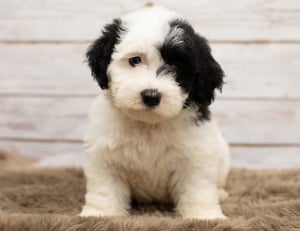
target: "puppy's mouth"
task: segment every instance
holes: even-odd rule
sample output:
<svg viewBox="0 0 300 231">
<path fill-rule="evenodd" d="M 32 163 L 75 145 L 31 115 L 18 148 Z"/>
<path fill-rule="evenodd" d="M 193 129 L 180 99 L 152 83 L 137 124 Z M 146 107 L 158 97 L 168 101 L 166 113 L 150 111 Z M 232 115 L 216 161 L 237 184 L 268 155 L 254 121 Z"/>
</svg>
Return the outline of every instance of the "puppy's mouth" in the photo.
<svg viewBox="0 0 300 231">
<path fill-rule="evenodd" d="M 123 109 L 123 112 L 130 118 L 134 120 L 135 120 L 151 124 L 155 124 L 160 122 L 166 119 L 155 110 L 155 108 L 150 107 L 144 107 L 141 109 L 133 109 L 129 108 Z"/>
</svg>

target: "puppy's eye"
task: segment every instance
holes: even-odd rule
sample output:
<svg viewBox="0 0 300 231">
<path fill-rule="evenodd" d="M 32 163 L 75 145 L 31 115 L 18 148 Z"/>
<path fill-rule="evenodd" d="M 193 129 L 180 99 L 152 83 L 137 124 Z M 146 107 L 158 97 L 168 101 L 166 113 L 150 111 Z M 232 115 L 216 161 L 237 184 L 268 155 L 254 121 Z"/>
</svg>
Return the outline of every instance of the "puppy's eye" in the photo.
<svg viewBox="0 0 300 231">
<path fill-rule="evenodd" d="M 128 60 L 130 65 L 133 67 L 134 67 L 139 64 L 140 64 L 142 60 L 141 61 L 141 57 L 137 56 L 129 58 L 129 60 Z"/>
</svg>

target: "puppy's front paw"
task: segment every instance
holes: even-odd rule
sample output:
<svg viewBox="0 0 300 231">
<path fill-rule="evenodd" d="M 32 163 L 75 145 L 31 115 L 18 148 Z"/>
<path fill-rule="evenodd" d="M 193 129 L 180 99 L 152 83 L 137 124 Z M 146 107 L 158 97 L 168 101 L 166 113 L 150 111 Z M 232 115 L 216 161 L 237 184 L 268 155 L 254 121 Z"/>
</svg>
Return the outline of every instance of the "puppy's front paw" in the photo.
<svg viewBox="0 0 300 231">
<path fill-rule="evenodd" d="M 104 213 L 100 210 L 93 208 L 92 208 L 85 206 L 82 210 L 80 214 L 80 216 L 84 217 L 95 216 L 103 216 Z"/>
<path fill-rule="evenodd" d="M 219 219 L 224 219 L 228 218 L 224 215 L 219 207 L 206 209 L 202 208 L 192 207 L 187 208 L 183 211 L 180 212 L 183 218 L 192 219 L 200 219 L 204 220 Z"/>
<path fill-rule="evenodd" d="M 227 218 L 224 214 L 220 213 L 221 214 L 215 213 L 208 213 L 202 214 L 204 213 L 201 213 L 197 214 L 187 214 L 183 215 L 182 214 L 183 218 L 190 219 L 197 219 L 204 220 L 221 219 L 227 219 Z"/>
<path fill-rule="evenodd" d="M 84 206 L 80 214 L 80 216 L 84 217 L 95 216 L 99 217 L 100 216 L 124 216 L 128 215 L 128 212 L 124 210 L 114 210 L 110 209 L 105 211 L 95 208 L 86 206 Z"/>
</svg>

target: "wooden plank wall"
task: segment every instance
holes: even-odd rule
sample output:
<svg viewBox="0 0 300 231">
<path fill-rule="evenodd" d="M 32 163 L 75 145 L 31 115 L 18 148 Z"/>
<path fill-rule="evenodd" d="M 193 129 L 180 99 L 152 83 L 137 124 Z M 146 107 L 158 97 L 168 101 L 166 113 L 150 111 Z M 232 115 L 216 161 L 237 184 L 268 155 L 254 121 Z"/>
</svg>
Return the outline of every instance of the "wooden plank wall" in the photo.
<svg viewBox="0 0 300 231">
<path fill-rule="evenodd" d="M 83 154 L 81 139 L 86 126 L 88 109 L 99 89 L 90 76 L 89 70 L 84 62 L 84 53 L 89 43 L 98 36 L 102 26 L 110 20 L 131 10 L 140 8 L 147 1 L 137 0 L 29 0 L 25 1 L 13 0 L 8 1 L 0 0 L 0 147 L 26 155 L 44 158 L 54 156 L 73 155 L 75 159 Z M 218 94 L 217 100 L 212 108 L 219 123 L 233 150 L 234 164 L 238 166 L 259 167 L 293 167 L 300 166 L 300 81 L 300 2 L 296 0 L 206 0 L 200 1 L 196 0 L 176 1 L 166 0 L 164 1 L 152 1 L 178 11 L 192 23 L 198 32 L 209 39 L 214 55 L 223 67 L 227 76 L 222 94 Z"/>
</svg>

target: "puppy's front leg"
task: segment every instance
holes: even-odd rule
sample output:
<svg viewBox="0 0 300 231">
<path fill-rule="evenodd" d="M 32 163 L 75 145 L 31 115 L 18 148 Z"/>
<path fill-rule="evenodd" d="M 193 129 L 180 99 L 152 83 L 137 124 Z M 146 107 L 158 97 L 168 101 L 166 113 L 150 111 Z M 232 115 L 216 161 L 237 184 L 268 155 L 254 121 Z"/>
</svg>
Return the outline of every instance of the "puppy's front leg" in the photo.
<svg viewBox="0 0 300 231">
<path fill-rule="evenodd" d="M 91 165 L 85 167 L 85 173 L 87 180 L 87 192 L 85 196 L 85 204 L 80 215 L 81 216 L 123 216 L 128 214 L 129 204 L 129 189 L 127 184 L 119 177 L 115 174 L 105 169 L 101 169 L 102 165 L 99 169 L 95 168 L 95 162 Z"/>
<path fill-rule="evenodd" d="M 197 170 L 193 169 L 190 173 L 180 181 L 178 183 L 176 188 L 177 198 L 176 202 L 177 206 L 176 210 L 182 217 L 187 218 L 205 219 L 226 218 L 222 212 L 219 204 L 217 187 L 214 181 L 207 179 L 205 175 L 198 173 L 197 175 Z"/>
</svg>

